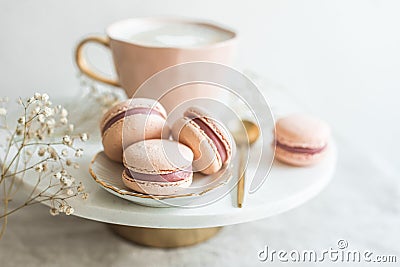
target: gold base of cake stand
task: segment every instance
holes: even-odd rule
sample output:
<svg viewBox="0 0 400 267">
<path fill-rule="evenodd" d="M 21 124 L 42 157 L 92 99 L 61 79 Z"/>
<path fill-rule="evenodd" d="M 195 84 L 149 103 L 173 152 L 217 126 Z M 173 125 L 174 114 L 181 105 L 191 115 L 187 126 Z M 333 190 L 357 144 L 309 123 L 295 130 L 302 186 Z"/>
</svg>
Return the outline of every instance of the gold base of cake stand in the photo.
<svg viewBox="0 0 400 267">
<path fill-rule="evenodd" d="M 205 241 L 217 234 L 222 227 L 203 228 L 189 229 L 173 229 L 153 228 L 137 227 L 120 225 L 110 224 L 110 228 L 118 235 L 128 240 L 138 244 L 151 247 L 166 248 L 173 248 L 194 245 Z"/>
</svg>

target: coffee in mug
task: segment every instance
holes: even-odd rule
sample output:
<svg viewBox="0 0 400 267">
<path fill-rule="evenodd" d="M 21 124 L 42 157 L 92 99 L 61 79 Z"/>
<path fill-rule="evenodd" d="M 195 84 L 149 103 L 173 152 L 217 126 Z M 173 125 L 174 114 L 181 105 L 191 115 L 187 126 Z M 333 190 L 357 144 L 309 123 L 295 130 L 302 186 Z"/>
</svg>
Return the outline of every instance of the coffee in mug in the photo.
<svg viewBox="0 0 400 267">
<path fill-rule="evenodd" d="M 123 88 L 128 97 L 132 96 L 143 82 L 156 73 L 166 68 L 186 62 L 203 61 L 215 62 L 231 66 L 236 42 L 236 32 L 213 23 L 187 19 L 169 18 L 135 18 L 112 23 L 106 30 L 107 36 L 91 36 L 84 39 L 79 43 L 76 49 L 76 62 L 80 70 L 89 77 L 104 83 Z M 111 50 L 117 75 L 117 79 L 110 79 L 99 74 L 90 67 L 83 53 L 83 49 L 87 43 L 99 43 Z M 191 98 L 202 97 L 216 98 L 215 90 L 210 86 L 200 86 L 190 85 L 185 87 L 184 92 L 177 92 L 164 97 L 160 100 L 167 110 L 171 110 L 178 105 Z"/>
<path fill-rule="evenodd" d="M 182 23 L 170 23 L 163 25 L 157 25 L 156 27 L 136 33 L 129 38 L 130 41 L 136 44 L 144 46 L 191 48 L 194 48 L 221 42 L 228 40 L 232 37 L 233 34 L 205 25 Z"/>
</svg>

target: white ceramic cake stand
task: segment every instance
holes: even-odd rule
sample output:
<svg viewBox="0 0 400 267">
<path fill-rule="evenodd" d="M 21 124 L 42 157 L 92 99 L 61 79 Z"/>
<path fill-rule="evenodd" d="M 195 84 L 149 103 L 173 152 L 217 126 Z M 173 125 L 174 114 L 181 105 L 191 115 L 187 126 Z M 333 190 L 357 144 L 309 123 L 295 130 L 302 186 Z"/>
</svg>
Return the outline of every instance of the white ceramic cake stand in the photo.
<svg viewBox="0 0 400 267">
<path fill-rule="evenodd" d="M 273 216 L 299 206 L 318 194 L 331 180 L 337 157 L 336 148 L 333 142 L 325 159 L 315 166 L 303 168 L 292 167 L 276 162 L 272 167 L 270 174 L 264 184 L 255 193 L 246 195 L 243 208 L 238 208 L 236 198 L 237 192 L 235 188 L 227 196 L 212 204 L 197 208 L 156 208 L 140 206 L 111 194 L 94 181 L 88 171 L 89 164 L 93 156 L 102 149 L 100 142 L 85 145 L 85 156 L 80 159 L 80 168 L 74 175 L 78 182 L 83 181 L 89 194 L 89 200 L 74 199 L 70 201 L 75 210 L 74 215 L 88 219 L 108 223 L 119 234 L 131 240 L 144 245 L 164 247 L 173 247 L 194 244 L 206 240 L 215 234 L 221 226 L 229 225 L 247 222 Z M 28 189 L 32 189 L 34 184 L 24 184 Z"/>
</svg>

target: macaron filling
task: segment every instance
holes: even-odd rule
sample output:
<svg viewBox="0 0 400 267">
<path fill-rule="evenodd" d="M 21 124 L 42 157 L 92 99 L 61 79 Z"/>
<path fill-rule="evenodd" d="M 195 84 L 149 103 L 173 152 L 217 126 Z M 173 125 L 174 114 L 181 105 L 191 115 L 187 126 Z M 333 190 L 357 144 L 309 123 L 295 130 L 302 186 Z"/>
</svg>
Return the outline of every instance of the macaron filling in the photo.
<svg viewBox="0 0 400 267">
<path fill-rule="evenodd" d="M 176 182 L 184 180 L 189 178 L 192 174 L 192 167 L 190 166 L 186 168 L 185 169 L 165 174 L 148 174 L 136 172 L 131 170 L 127 168 L 125 168 L 125 172 L 127 176 L 133 179 L 138 180 L 153 182 Z"/>
<path fill-rule="evenodd" d="M 219 154 L 223 164 L 227 159 L 227 152 L 224 144 L 214 131 L 213 129 L 212 129 L 205 123 L 199 118 L 191 118 L 192 121 L 198 125 L 200 129 L 204 131 L 204 132 L 212 141 L 216 147 Z"/>
<path fill-rule="evenodd" d="M 139 114 L 150 115 L 156 115 L 160 116 L 165 119 L 165 115 L 158 111 L 154 109 L 145 107 L 135 107 L 137 108 L 132 108 L 117 114 L 113 117 L 107 121 L 102 130 L 102 134 L 103 134 L 114 124 L 125 117 L 126 117 Z"/>
<path fill-rule="evenodd" d="M 276 146 L 286 151 L 293 153 L 299 153 L 308 154 L 312 155 L 320 153 L 325 150 L 325 149 L 327 145 L 325 145 L 319 148 L 314 148 L 298 147 L 294 147 L 283 144 L 278 141 L 276 141 Z"/>
</svg>

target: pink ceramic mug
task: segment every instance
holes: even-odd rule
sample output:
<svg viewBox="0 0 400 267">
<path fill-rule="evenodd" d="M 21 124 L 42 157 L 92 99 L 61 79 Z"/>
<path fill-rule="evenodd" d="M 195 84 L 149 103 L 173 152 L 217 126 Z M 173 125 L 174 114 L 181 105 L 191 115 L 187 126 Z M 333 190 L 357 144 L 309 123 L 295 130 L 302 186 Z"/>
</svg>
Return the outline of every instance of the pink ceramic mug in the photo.
<svg viewBox="0 0 400 267">
<path fill-rule="evenodd" d="M 91 36 L 84 39 L 79 43 L 76 49 L 76 64 L 83 73 L 92 78 L 104 83 L 123 88 L 128 96 L 132 96 L 140 85 L 147 79 L 154 74 L 168 67 L 182 63 L 196 61 L 207 61 L 220 63 L 228 65 L 232 63 L 234 49 L 236 42 L 236 33 L 230 30 L 212 23 L 179 18 L 134 18 L 113 23 L 106 30 L 107 37 L 95 36 Z M 210 30 L 223 34 L 224 38 L 212 42 L 186 45 L 181 43 L 177 45 L 172 44 L 168 45 L 148 44 L 131 38 L 136 34 L 140 34 L 152 31 L 170 25 L 183 25 L 187 27 L 204 27 Z M 103 76 L 93 71 L 87 62 L 84 56 L 83 51 L 84 46 L 91 42 L 100 44 L 110 49 L 112 53 L 114 64 L 118 78 L 114 80 Z M 178 104 L 187 99 L 187 96 L 178 97 L 176 96 L 161 100 L 168 110 L 172 109 Z M 208 96 L 213 97 L 213 90 L 201 90 L 202 96 L 207 97 Z M 192 37 L 203 33 L 201 31 L 191 32 Z"/>
</svg>

